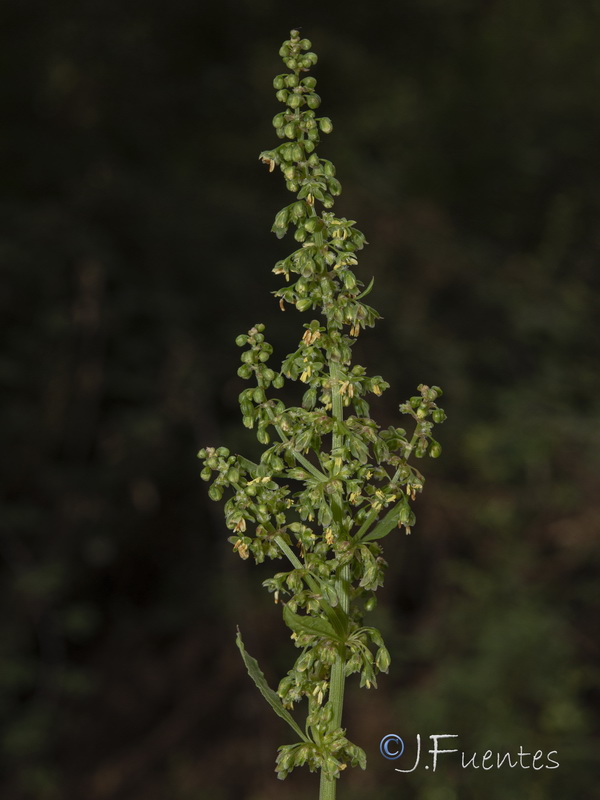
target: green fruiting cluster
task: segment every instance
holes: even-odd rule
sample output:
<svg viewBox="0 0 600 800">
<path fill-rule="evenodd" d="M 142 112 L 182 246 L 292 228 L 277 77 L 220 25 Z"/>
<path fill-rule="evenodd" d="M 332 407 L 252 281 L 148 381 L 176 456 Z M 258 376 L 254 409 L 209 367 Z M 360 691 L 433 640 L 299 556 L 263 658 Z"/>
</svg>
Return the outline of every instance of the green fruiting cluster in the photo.
<svg viewBox="0 0 600 800">
<path fill-rule="evenodd" d="M 321 798 L 333 798 L 336 778 L 346 765 L 365 765 L 365 753 L 346 739 L 341 723 L 344 679 L 358 672 L 361 686 L 376 686 L 376 673 L 389 670 L 390 656 L 377 629 L 361 625 L 365 612 L 375 607 L 375 592 L 382 583 L 386 565 L 379 540 L 398 527 L 409 533 L 416 520 L 411 504 L 425 481 L 410 457 L 439 456 L 441 449 L 431 432 L 446 417 L 437 404 L 440 387 L 418 386 L 419 393 L 399 408 L 414 421 L 411 435 L 403 426 L 383 429 L 370 417 L 368 395 L 380 395 L 390 386 L 379 375 L 369 376 L 364 367 L 352 364 L 352 347 L 362 330 L 373 325 L 380 315 L 362 301 L 374 284 L 364 285 L 353 271 L 366 240 L 353 221 L 337 217 L 330 210 L 341 189 L 333 164 L 316 153 L 321 133 L 332 132 L 331 120 L 314 114 L 320 103 L 315 78 L 303 75 L 318 61 L 309 41 L 294 30 L 279 52 L 289 71 L 274 78 L 277 99 L 286 106 L 272 121 L 281 144 L 259 156 L 272 172 L 278 166 L 295 200 L 277 213 L 272 230 L 281 239 L 291 226 L 300 246 L 273 268 L 287 283 L 275 293 L 283 310 L 288 304 L 303 312 L 316 310 L 320 318 L 307 321 L 298 348 L 285 359 L 279 370 L 269 365 L 273 350 L 264 337 L 264 325 L 257 324 L 235 341 L 243 350 L 238 376 L 253 383 L 238 396 L 244 425 L 254 431 L 264 450 L 256 463 L 223 448 L 205 448 L 198 453 L 204 462 L 201 478 L 212 482 L 208 493 L 216 501 L 226 495 L 225 518 L 233 548 L 243 560 L 252 555 L 256 562 L 285 557 L 290 568 L 263 582 L 276 601 L 284 601 L 283 616 L 301 653 L 274 695 L 254 667 L 249 671 L 275 710 L 296 729 L 288 711 L 305 698 L 309 704 L 305 730 L 299 743 L 280 747 L 276 770 L 282 779 L 299 764 L 322 772 Z M 288 406 L 275 394 L 288 380 L 303 386 L 300 406 Z M 237 640 L 248 666 L 250 658 Z"/>
</svg>

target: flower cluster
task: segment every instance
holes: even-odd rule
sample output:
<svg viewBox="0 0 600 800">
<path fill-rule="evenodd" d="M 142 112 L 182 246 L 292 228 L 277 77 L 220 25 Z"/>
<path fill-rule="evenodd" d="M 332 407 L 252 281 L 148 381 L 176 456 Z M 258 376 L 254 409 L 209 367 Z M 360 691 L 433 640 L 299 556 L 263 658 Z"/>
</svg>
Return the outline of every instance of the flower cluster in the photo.
<svg viewBox="0 0 600 800">
<path fill-rule="evenodd" d="M 371 417 L 368 398 L 390 388 L 380 375 L 369 376 L 364 367 L 352 364 L 352 347 L 362 330 L 373 325 L 380 315 L 363 301 L 374 283 L 366 287 L 353 272 L 366 239 L 351 220 L 337 217 L 330 210 L 341 190 L 333 164 L 316 153 L 321 134 L 332 132 L 332 121 L 315 113 L 321 103 L 314 78 L 305 74 L 318 60 L 309 43 L 294 30 L 279 52 L 288 71 L 275 77 L 276 98 L 285 105 L 272 122 L 282 144 L 259 155 L 270 171 L 279 168 L 295 200 L 277 213 L 272 229 L 279 239 L 292 227 L 298 247 L 272 269 L 286 284 L 274 292 L 283 310 L 288 306 L 320 316 L 306 322 L 297 349 L 286 357 L 278 370 L 269 363 L 274 349 L 266 340 L 262 323 L 254 326 L 235 341 L 243 350 L 238 375 L 252 384 L 238 396 L 244 426 L 255 431 L 263 452 L 257 462 L 231 454 L 227 448 L 205 448 L 198 454 L 205 464 L 200 476 L 210 482 L 209 496 L 216 501 L 226 495 L 225 518 L 234 550 L 244 559 L 287 558 L 289 567 L 263 582 L 277 602 L 283 601 L 284 619 L 301 654 L 279 686 L 277 696 L 254 675 L 256 683 L 281 717 L 303 699 L 308 701 L 306 734 L 298 744 L 281 747 L 276 767 L 281 778 L 301 763 L 320 770 L 332 781 L 347 764 L 365 766 L 364 752 L 348 741 L 340 724 L 343 680 L 358 672 L 361 686 L 376 686 L 376 673 L 387 670 L 391 659 L 378 630 L 361 625 L 365 613 L 375 606 L 375 592 L 383 583 L 385 565 L 379 540 L 398 527 L 409 533 L 416 520 L 411 506 L 425 479 L 409 459 L 440 455 L 441 447 L 433 437 L 433 426 L 446 418 L 438 403 L 440 387 L 419 385 L 418 394 L 399 407 L 412 420 L 412 431 L 393 426 L 383 430 Z M 276 394 L 288 380 L 302 387 L 299 406 L 287 406 Z"/>
</svg>

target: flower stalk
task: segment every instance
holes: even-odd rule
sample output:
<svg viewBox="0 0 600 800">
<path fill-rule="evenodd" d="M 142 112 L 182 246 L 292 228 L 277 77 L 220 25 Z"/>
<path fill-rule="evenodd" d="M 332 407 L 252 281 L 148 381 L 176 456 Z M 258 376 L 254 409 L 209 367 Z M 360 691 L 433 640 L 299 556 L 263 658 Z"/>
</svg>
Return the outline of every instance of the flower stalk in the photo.
<svg viewBox="0 0 600 800">
<path fill-rule="evenodd" d="M 291 227 L 298 247 L 274 266 L 273 273 L 283 276 L 286 284 L 274 292 L 282 308 L 295 307 L 300 313 L 313 312 L 296 350 L 287 356 L 278 370 L 269 365 L 273 349 L 264 336 L 265 325 L 259 323 L 235 340 L 243 350 L 238 376 L 254 383 L 239 394 L 243 425 L 254 430 L 263 450 L 257 463 L 230 453 L 226 447 L 205 447 L 198 453 L 203 462 L 201 477 L 210 483 L 209 496 L 219 502 L 225 495 L 225 519 L 233 549 L 244 560 L 286 559 L 287 567 L 262 583 L 283 606 L 283 618 L 300 653 L 275 693 L 268 685 L 256 661 L 249 656 L 238 632 L 237 643 L 250 675 L 275 712 L 288 723 L 300 741 L 280 746 L 276 763 L 277 776 L 283 780 L 294 768 L 304 765 L 321 774 L 320 800 L 335 800 L 338 776 L 348 766 L 366 766 L 365 752 L 347 739 L 342 716 L 346 678 L 358 673 L 361 687 L 377 687 L 376 674 L 389 671 L 390 657 L 379 631 L 363 624 L 363 618 L 375 605 L 375 592 L 383 583 L 385 562 L 379 540 L 399 529 L 409 533 L 416 519 L 411 506 L 425 478 L 409 459 L 440 455 L 441 447 L 433 437 L 433 425 L 446 417 L 436 402 L 442 393 L 439 387 L 420 384 L 417 394 L 399 407 L 415 424 L 410 439 L 405 428 L 392 426 L 383 431 L 371 417 L 367 396 L 380 396 L 390 385 L 379 375 L 369 376 L 364 367 L 352 364 L 352 348 L 361 332 L 375 323 L 379 313 L 362 301 L 371 290 L 355 274 L 357 255 L 367 241 L 353 222 L 330 211 L 341 188 L 333 163 L 316 153 L 321 135 L 332 132 L 331 119 L 315 114 L 320 104 L 315 78 L 307 74 L 317 61 L 309 41 L 293 30 L 279 52 L 287 71 L 274 78 L 277 99 L 285 106 L 272 121 L 281 144 L 259 155 L 271 172 L 279 169 L 294 200 L 277 213 L 272 230 L 281 239 Z M 287 406 L 276 394 L 288 380 L 303 390 L 299 406 Z M 300 703 L 307 703 L 304 732 L 291 713 Z"/>
</svg>

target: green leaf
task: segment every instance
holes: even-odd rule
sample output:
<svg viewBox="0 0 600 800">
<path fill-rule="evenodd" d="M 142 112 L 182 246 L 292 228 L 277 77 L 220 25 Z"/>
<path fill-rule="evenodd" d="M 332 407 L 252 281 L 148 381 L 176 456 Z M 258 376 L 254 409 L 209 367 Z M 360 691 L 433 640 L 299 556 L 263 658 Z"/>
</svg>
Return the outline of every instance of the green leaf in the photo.
<svg viewBox="0 0 600 800">
<path fill-rule="evenodd" d="M 366 289 L 359 295 L 355 298 L 358 300 L 362 299 L 370 293 L 373 287 L 374 283 L 374 277 L 373 277 L 370 282 Z"/>
<path fill-rule="evenodd" d="M 372 541 L 376 539 L 382 538 L 388 534 L 397 525 L 400 514 L 400 504 L 396 504 L 386 515 L 366 536 L 362 537 L 361 541 Z"/>
<path fill-rule="evenodd" d="M 265 677 L 256 660 L 248 654 L 244 647 L 240 632 L 238 627 L 236 638 L 236 643 L 240 651 L 248 673 L 263 696 L 278 716 L 287 722 L 294 731 L 303 741 L 307 742 L 311 741 L 300 728 L 291 715 L 284 707 L 279 697 L 275 691 L 269 687 Z"/>
<path fill-rule="evenodd" d="M 239 465 L 248 471 L 248 472 L 253 478 L 256 477 L 259 467 L 259 465 L 242 456 L 238 456 L 238 461 Z"/>
<path fill-rule="evenodd" d="M 301 633 L 327 637 L 334 640 L 338 641 L 339 637 L 331 623 L 322 617 L 302 616 L 292 612 L 288 605 L 285 605 L 283 611 L 283 617 L 286 624 L 294 633 Z"/>
</svg>

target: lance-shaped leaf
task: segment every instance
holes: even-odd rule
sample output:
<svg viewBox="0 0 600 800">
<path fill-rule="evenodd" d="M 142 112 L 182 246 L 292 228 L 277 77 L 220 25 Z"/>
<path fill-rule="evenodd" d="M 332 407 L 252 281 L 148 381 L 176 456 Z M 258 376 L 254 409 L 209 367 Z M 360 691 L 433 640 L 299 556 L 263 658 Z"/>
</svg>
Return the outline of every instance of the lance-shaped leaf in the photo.
<svg viewBox="0 0 600 800">
<path fill-rule="evenodd" d="M 372 541 L 386 536 L 398 524 L 402 507 L 406 501 L 402 500 L 392 508 L 378 524 L 366 535 L 361 538 L 361 541 Z"/>
<path fill-rule="evenodd" d="M 330 622 L 322 617 L 304 616 L 296 614 L 290 609 L 288 605 L 285 605 L 283 611 L 283 617 L 286 624 L 294 633 L 301 634 L 307 634 L 326 637 L 336 641 L 341 641 L 341 637 Z"/>
<path fill-rule="evenodd" d="M 374 277 L 373 277 L 370 282 L 366 289 L 359 295 L 358 295 L 356 299 L 360 300 L 366 296 L 370 293 L 373 287 L 374 283 Z"/>
<path fill-rule="evenodd" d="M 240 651 L 248 673 L 263 696 L 278 716 L 285 720 L 298 736 L 305 742 L 311 741 L 305 734 L 298 725 L 287 709 L 285 709 L 279 697 L 275 691 L 269 687 L 265 677 L 259 666 L 257 661 L 246 652 L 239 629 L 237 630 L 236 643 Z"/>
</svg>

